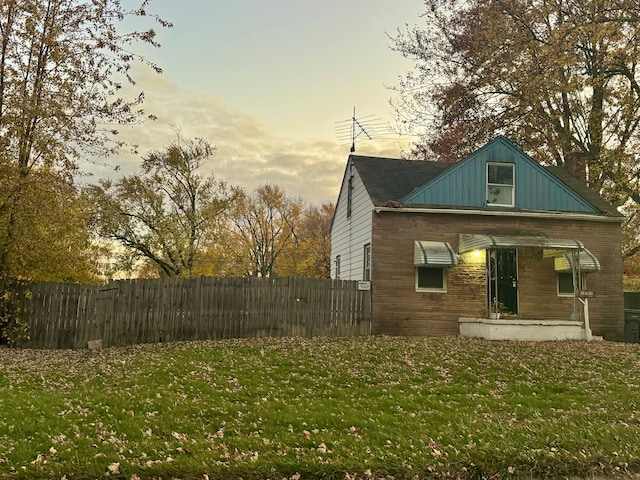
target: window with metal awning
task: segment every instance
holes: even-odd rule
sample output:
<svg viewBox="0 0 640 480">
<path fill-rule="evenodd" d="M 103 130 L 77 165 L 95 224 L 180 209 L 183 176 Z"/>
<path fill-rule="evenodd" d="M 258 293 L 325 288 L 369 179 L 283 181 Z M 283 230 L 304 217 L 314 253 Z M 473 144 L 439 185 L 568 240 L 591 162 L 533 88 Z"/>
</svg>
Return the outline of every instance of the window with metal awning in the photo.
<svg viewBox="0 0 640 480">
<path fill-rule="evenodd" d="M 425 241 L 414 241 L 414 265 L 417 267 L 433 267 L 442 268 L 455 266 L 457 263 L 457 256 L 454 250 L 449 243 L 445 242 Z"/>
<path fill-rule="evenodd" d="M 558 256 L 554 256 L 554 267 L 557 272 L 572 272 L 574 268 L 575 268 L 582 272 L 589 272 L 600 271 L 601 269 L 599 261 L 587 248 L 574 254 L 568 253 L 564 253 Z"/>
</svg>

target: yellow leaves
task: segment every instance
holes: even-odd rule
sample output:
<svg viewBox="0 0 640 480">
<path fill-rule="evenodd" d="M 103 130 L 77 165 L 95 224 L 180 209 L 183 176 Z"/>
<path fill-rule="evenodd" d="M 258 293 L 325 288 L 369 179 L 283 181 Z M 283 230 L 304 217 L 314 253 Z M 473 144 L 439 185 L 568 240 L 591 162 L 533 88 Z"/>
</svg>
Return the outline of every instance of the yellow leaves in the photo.
<svg viewBox="0 0 640 480">
<path fill-rule="evenodd" d="M 108 465 L 107 469 L 107 473 L 110 475 L 119 475 L 120 473 L 120 464 L 119 462 L 115 462 Z"/>
<path fill-rule="evenodd" d="M 333 204 L 305 208 L 302 200 L 289 198 L 281 188 L 276 185 L 267 184 L 257 189 L 251 194 L 242 195 L 240 202 L 233 211 L 229 228 L 229 237 L 226 242 L 225 258 L 220 259 L 235 263 L 235 271 L 245 275 L 269 277 L 300 276 L 318 278 L 325 278 L 329 276 L 330 236 L 330 227 L 333 211 Z"/>
<path fill-rule="evenodd" d="M 185 433 L 179 433 L 174 431 L 171 435 L 176 439 L 186 443 L 190 442 L 189 435 Z"/>
<path fill-rule="evenodd" d="M 45 457 L 46 459 L 45 455 L 39 453 L 36 457 L 30 464 L 33 465 L 42 464 L 40 463 L 46 462 Z"/>
<path fill-rule="evenodd" d="M 97 276 L 92 249 L 90 242 L 92 233 L 89 229 L 91 212 L 85 198 L 70 180 L 47 168 L 35 168 L 30 170 L 28 179 L 8 187 L 16 196 L 7 209 L 0 213 L 0 245 L 8 250 L 7 265 L 0 265 L 0 269 L 6 275 L 37 281 L 72 281 L 90 283 L 96 281 Z"/>
</svg>

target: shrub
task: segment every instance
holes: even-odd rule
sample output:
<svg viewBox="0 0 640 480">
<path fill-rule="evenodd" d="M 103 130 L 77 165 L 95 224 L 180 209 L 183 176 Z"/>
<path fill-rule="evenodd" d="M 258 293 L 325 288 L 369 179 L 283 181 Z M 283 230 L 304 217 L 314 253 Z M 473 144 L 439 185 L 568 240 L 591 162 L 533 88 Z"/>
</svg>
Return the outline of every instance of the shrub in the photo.
<svg viewBox="0 0 640 480">
<path fill-rule="evenodd" d="M 24 317 L 26 310 L 26 300 L 30 299 L 31 293 L 24 285 L 16 281 L 3 281 L 2 286 L 0 300 L 0 345 L 3 344 L 13 347 L 17 347 L 22 343 L 29 340 L 29 326 Z"/>
</svg>

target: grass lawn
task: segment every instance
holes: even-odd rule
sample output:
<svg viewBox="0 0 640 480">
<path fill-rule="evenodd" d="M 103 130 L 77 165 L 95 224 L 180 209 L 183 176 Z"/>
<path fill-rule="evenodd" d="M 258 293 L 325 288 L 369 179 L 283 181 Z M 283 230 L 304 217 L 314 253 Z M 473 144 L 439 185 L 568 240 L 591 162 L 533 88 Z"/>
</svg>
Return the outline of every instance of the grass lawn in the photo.
<svg viewBox="0 0 640 480">
<path fill-rule="evenodd" d="M 213 479 L 217 478 L 276 479 L 393 477 L 403 479 L 432 477 L 499 478 L 611 475 L 640 471 L 640 344 L 561 342 L 539 343 L 489 342 L 454 337 L 442 338 L 369 337 L 337 339 L 264 339 L 148 345 L 92 351 L 48 351 L 0 349 L 0 478 L 159 478 Z"/>
</svg>

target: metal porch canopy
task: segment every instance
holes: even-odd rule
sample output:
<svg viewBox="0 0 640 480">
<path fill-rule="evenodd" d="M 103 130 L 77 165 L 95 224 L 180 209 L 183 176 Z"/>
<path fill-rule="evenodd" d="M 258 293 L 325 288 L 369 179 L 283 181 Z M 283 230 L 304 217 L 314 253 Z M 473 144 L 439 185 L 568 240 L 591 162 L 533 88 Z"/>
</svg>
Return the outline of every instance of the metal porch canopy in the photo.
<svg viewBox="0 0 640 480">
<path fill-rule="evenodd" d="M 562 239 L 550 238 L 539 236 L 499 236 L 479 234 L 460 234 L 458 251 L 460 254 L 476 250 L 496 249 L 505 248 L 532 248 L 544 250 L 544 256 L 549 257 L 555 257 L 563 255 L 568 252 L 584 250 L 584 245 L 581 241 L 573 239 Z"/>
</svg>

